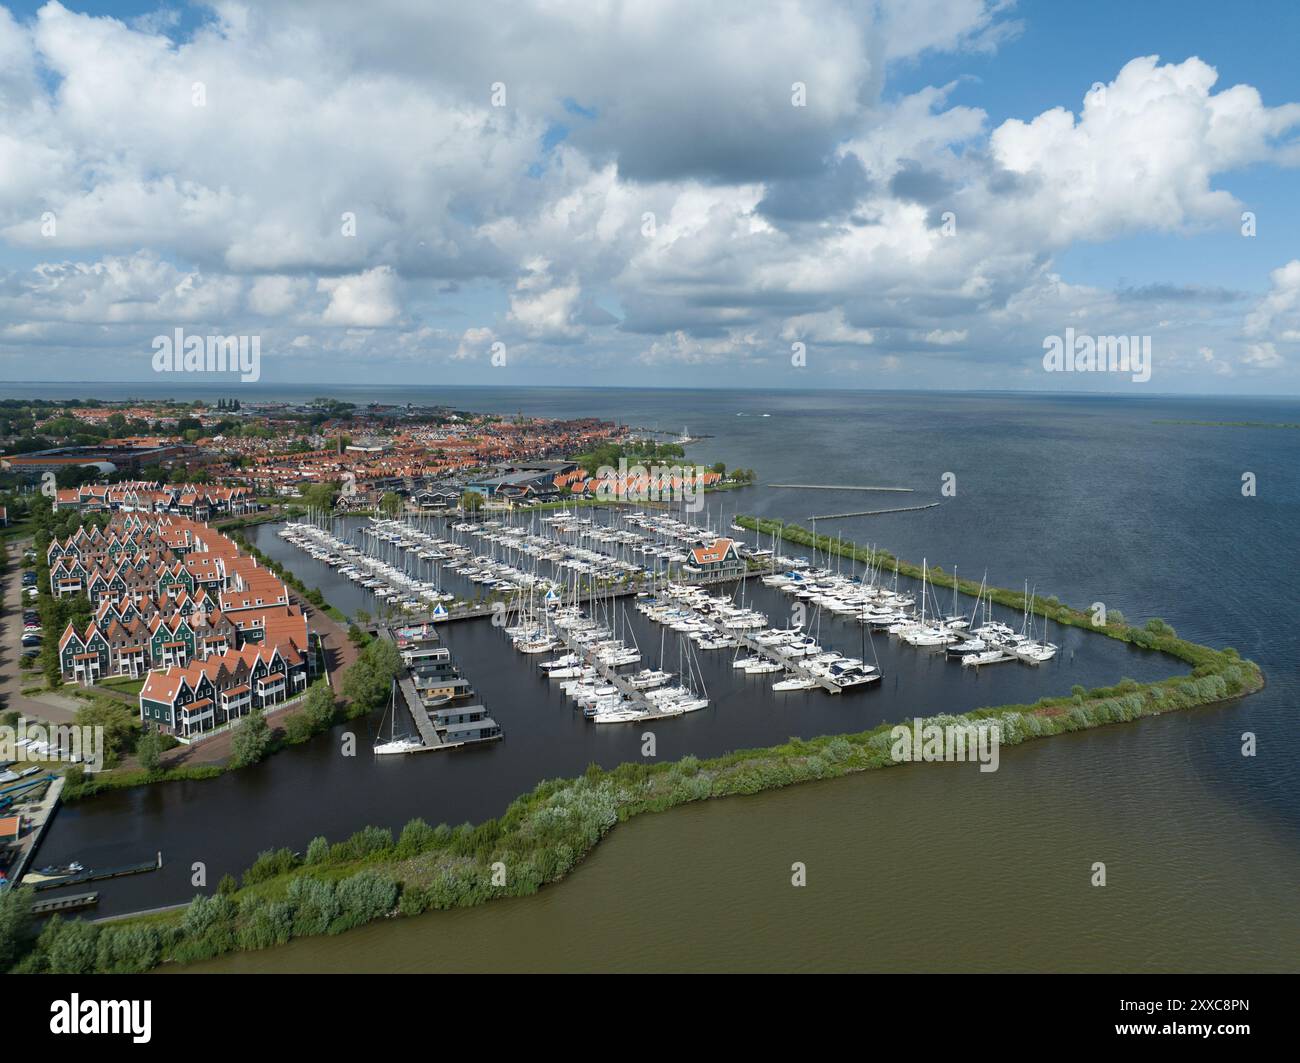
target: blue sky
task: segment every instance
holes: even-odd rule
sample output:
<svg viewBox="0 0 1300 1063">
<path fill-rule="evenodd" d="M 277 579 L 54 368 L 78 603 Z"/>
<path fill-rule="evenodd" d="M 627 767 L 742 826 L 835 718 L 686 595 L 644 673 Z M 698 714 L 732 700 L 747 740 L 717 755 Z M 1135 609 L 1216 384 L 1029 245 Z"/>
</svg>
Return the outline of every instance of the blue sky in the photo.
<svg viewBox="0 0 1300 1063">
<path fill-rule="evenodd" d="M 362 382 L 920 387 L 1251 394 L 1300 393 L 1300 210 L 1293 191 L 1300 152 L 1300 74 L 1290 50 L 1300 35 L 1300 8 L 1286 4 L 998 2 L 994 0 L 838 0 L 714 9 L 680 0 L 610 9 L 574 2 L 455 6 L 286 0 L 275 5 L 9 4 L 0 17 L 0 380 L 153 379 L 152 346 L 157 335 L 257 335 L 264 380 Z M 1151 339 L 1152 372 L 1050 372 L 1045 345 L 1066 332 Z M 1255 236 L 1242 235 L 1241 212 L 1254 212 Z"/>
</svg>

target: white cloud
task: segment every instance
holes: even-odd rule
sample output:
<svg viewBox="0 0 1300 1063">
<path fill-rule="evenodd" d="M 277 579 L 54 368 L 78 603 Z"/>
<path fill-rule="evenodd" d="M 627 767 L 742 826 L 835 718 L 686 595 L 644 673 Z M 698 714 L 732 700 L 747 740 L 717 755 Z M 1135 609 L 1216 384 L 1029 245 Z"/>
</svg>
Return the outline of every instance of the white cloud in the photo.
<svg viewBox="0 0 1300 1063">
<path fill-rule="evenodd" d="M 397 292 L 397 277 L 391 267 L 381 266 L 356 275 L 336 278 L 321 278 L 317 283 L 317 290 L 329 295 L 329 302 L 322 315 L 323 323 L 367 328 L 384 327 L 395 323 L 400 314 Z"/>
<path fill-rule="evenodd" d="M 1017 32 L 1003 4 L 978 0 L 886 0 L 862 7 L 822 0 L 721 9 L 678 0 L 606 10 L 573 0 L 514 4 L 508 21 L 491 8 L 291 1 L 267 6 L 217 5 L 215 17 L 183 36 L 168 17 L 123 21 L 74 13 L 53 2 L 21 23 L 0 8 L 0 233 L 13 255 L 0 279 L 0 329 L 11 346 L 46 341 L 97 350 L 137 343 L 132 327 L 158 322 L 263 331 L 300 350 L 472 361 L 498 340 L 522 363 L 785 366 L 794 339 L 826 348 L 818 364 L 850 366 L 864 345 L 891 352 L 900 373 L 942 362 L 943 383 L 998 383 L 1028 365 L 1043 336 L 1073 324 L 1103 333 L 1159 333 L 1167 364 L 1195 380 L 1240 369 L 1285 369 L 1290 345 L 1300 341 L 1300 260 L 1273 272 L 1270 290 L 1228 316 L 1203 292 L 1118 294 L 1070 282 L 1052 256 L 1081 242 L 1238 224 L 1231 177 L 1246 165 L 1299 163 L 1300 104 L 1266 105 L 1250 84 L 1221 88 L 1210 62 L 1133 58 L 1097 93 L 991 126 L 979 106 L 980 87 L 963 78 L 901 94 L 885 89 L 892 63 L 917 72 L 931 53 L 988 50 Z M 504 80 L 509 105 L 492 107 L 488 87 Z M 792 82 L 807 85 L 807 107 L 791 107 Z M 203 83 L 207 105 L 194 107 L 194 83 Z M 952 236 L 938 222 L 946 210 L 956 217 Z M 54 212 L 56 232 L 42 231 L 43 212 Z"/>
<path fill-rule="evenodd" d="M 1274 369 L 1283 365 L 1283 359 L 1278 353 L 1273 343 L 1267 342 L 1248 344 L 1241 358 L 1242 364 L 1254 369 Z"/>
<path fill-rule="evenodd" d="M 870 345 L 876 341 L 872 330 L 852 327 L 847 321 L 842 307 L 830 311 L 801 315 L 787 319 L 781 333 L 782 339 L 791 341 L 798 340 L 835 345 Z"/>
</svg>

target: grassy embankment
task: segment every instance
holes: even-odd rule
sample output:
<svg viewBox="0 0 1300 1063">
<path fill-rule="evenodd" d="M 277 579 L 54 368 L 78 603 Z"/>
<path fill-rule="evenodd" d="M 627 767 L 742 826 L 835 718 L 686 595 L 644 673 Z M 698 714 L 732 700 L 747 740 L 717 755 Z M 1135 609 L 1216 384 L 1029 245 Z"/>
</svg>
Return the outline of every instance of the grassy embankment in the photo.
<svg viewBox="0 0 1300 1063">
<path fill-rule="evenodd" d="M 301 936 L 339 932 L 389 914 L 414 915 L 427 910 L 475 905 L 497 897 L 528 895 L 568 874 L 613 826 L 634 816 L 710 798 L 744 794 L 893 766 L 889 723 L 858 734 L 814 738 L 702 760 L 689 756 L 675 763 L 628 763 L 608 771 L 592 765 L 581 778 L 546 781 L 512 802 L 501 818 L 452 828 L 411 820 L 396 839 L 389 830 L 370 827 L 335 845 L 317 837 L 301 857 L 286 849 L 264 853 L 238 883 L 228 876 L 213 896 L 199 896 L 186 909 L 130 919 L 104 926 L 54 920 L 16 966 L 31 971 L 143 970 L 165 961 L 190 962 L 234 950 L 268 947 Z M 1185 641 L 1161 621 L 1136 629 L 1116 619 L 1104 626 L 1095 625 L 1090 614 L 1047 599 L 1036 606 L 1041 615 L 1172 656 L 1190 666 L 1192 672 L 1145 684 L 1126 679 L 1114 686 L 1043 698 L 1031 704 L 1005 705 L 927 719 L 938 726 L 996 720 L 1003 746 L 1242 697 L 1263 687 L 1263 672 L 1231 649 L 1219 650 Z M 894 559 L 819 536 L 815 546 L 861 559 Z M 815 545 L 810 532 L 786 525 L 785 540 Z M 994 589 L 994 600 L 1019 608 L 1021 592 Z M 953 586 L 949 575 L 931 570 L 938 586 Z M 741 523 L 767 532 L 776 528 L 742 517 Z M 919 575 L 918 567 L 899 561 L 899 572 Z M 979 588 L 962 580 L 958 586 L 972 594 Z"/>
</svg>

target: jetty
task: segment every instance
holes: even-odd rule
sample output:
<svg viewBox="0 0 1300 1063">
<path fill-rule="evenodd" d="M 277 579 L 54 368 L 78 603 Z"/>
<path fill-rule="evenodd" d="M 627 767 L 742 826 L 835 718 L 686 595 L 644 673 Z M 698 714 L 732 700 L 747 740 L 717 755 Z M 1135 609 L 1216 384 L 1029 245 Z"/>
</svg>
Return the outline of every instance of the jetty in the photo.
<svg viewBox="0 0 1300 1063">
<path fill-rule="evenodd" d="M 785 669 L 804 680 L 811 680 L 828 693 L 837 695 L 843 692 L 842 688 L 826 675 L 815 672 L 802 663 L 800 658 L 783 653 L 776 647 L 764 645 L 746 634 L 732 631 L 729 636 L 736 638 L 738 644 L 781 665 Z M 721 630 L 726 630 L 720 625 L 715 625 Z"/>
<path fill-rule="evenodd" d="M 42 891 L 106 879 L 121 877 L 150 872 L 162 869 L 162 853 L 158 852 L 155 860 L 101 869 L 88 869 L 74 873 L 58 875 L 49 875 L 39 872 L 29 872 L 22 880 L 22 885 L 29 885 L 38 891 Z"/>
<path fill-rule="evenodd" d="M 601 661 L 598 655 L 591 652 L 591 647 L 583 643 L 567 630 L 561 629 L 557 633 L 568 651 L 576 655 L 596 670 L 602 679 L 614 686 L 638 711 L 637 718 L 627 722 L 637 722 L 671 718 L 682 715 L 681 711 L 664 711 L 641 689 L 636 687 L 623 675 L 617 671 L 617 666 Z"/>
<path fill-rule="evenodd" d="M 48 915 L 68 911 L 80 910 L 97 904 L 100 895 L 96 892 L 85 892 L 36 902 L 31 905 L 31 915 Z"/>
<path fill-rule="evenodd" d="M 439 701 L 433 709 L 425 701 L 416 684 L 416 670 L 420 666 L 417 658 L 428 655 L 416 650 L 402 652 L 396 630 L 384 624 L 378 629 L 380 635 L 396 645 L 403 658 L 403 668 L 396 681 L 408 713 L 419 735 L 421 745 L 402 751 L 412 753 L 453 749 L 503 739 L 503 733 L 495 720 L 488 716 L 482 705 L 467 705 L 456 708 L 450 706 L 450 699 Z M 453 671 L 431 680 L 434 687 L 460 686 L 468 693 L 468 682 Z M 424 638 L 425 650 L 436 640 L 436 635 Z M 449 663 L 449 655 L 442 649 L 442 661 Z"/>
<path fill-rule="evenodd" d="M 801 658 L 781 651 L 779 647 L 766 645 L 740 630 L 728 628 L 722 620 L 693 608 L 687 604 L 679 603 L 677 607 L 687 609 L 700 620 L 712 627 L 722 637 L 735 640 L 738 645 L 781 665 L 784 669 L 802 679 L 810 681 L 829 693 L 839 695 L 844 689 L 827 675 L 816 672 L 803 663 Z"/>
<path fill-rule="evenodd" d="M 39 847 L 59 805 L 60 796 L 65 784 L 65 776 L 60 774 L 49 779 L 47 787 L 34 813 L 29 816 L 30 829 L 26 837 L 20 840 L 18 853 L 10 869 L 10 876 L 12 883 L 19 884 L 23 882 L 26 871 Z"/>
<path fill-rule="evenodd" d="M 863 511 L 816 515 L 809 518 L 814 521 L 821 521 L 854 517 L 869 516 L 925 510 L 939 506 L 938 501 L 926 504 L 906 507 L 900 507 Z"/>
</svg>

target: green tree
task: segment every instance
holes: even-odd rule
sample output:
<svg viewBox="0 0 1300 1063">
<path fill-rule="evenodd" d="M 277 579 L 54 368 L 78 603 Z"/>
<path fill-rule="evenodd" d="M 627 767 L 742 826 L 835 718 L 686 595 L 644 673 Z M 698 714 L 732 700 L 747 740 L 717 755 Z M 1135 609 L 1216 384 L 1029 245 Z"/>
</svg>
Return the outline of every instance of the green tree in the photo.
<svg viewBox="0 0 1300 1063">
<path fill-rule="evenodd" d="M 335 700 L 334 693 L 326 682 L 320 680 L 309 690 L 301 714 L 310 722 L 313 733 L 319 733 L 332 725 L 335 714 Z"/>
<path fill-rule="evenodd" d="M 343 694 L 350 700 L 349 717 L 364 715 L 387 704 L 391 685 L 400 667 L 400 657 L 394 645 L 386 639 L 374 639 L 363 648 L 357 659 L 344 675 Z"/>
<path fill-rule="evenodd" d="M 332 509 L 339 487 L 338 482 L 324 482 L 311 484 L 300 492 L 304 504 L 314 509 L 325 510 Z"/>
<path fill-rule="evenodd" d="M 259 708 L 242 719 L 235 730 L 232 742 L 231 766 L 237 768 L 245 767 L 258 762 L 267 754 L 271 740 L 270 729 L 262 712 Z"/>
<path fill-rule="evenodd" d="M 75 723 L 78 727 L 103 728 L 105 760 L 113 763 L 122 754 L 133 750 L 141 735 L 140 723 L 135 712 L 129 706 L 98 696 L 94 701 L 79 708 L 75 717 Z"/>
<path fill-rule="evenodd" d="M 17 960 L 28 945 L 32 920 L 30 911 L 33 900 L 33 891 L 29 888 L 11 888 L 0 892 L 0 970 L 8 970 Z"/>
<path fill-rule="evenodd" d="M 481 493 L 474 491 L 464 491 L 460 498 L 460 508 L 467 512 L 477 512 L 482 506 L 484 502 L 484 497 Z"/>
<path fill-rule="evenodd" d="M 161 737 L 158 732 L 150 730 L 141 736 L 136 745 L 136 755 L 141 767 L 151 774 L 158 772 L 161 767 L 161 756 L 163 749 Z"/>
<path fill-rule="evenodd" d="M 404 504 L 401 496 L 394 492 L 385 492 L 380 501 L 379 507 L 382 514 L 388 517 L 393 518 L 397 517 L 402 512 Z"/>
</svg>

